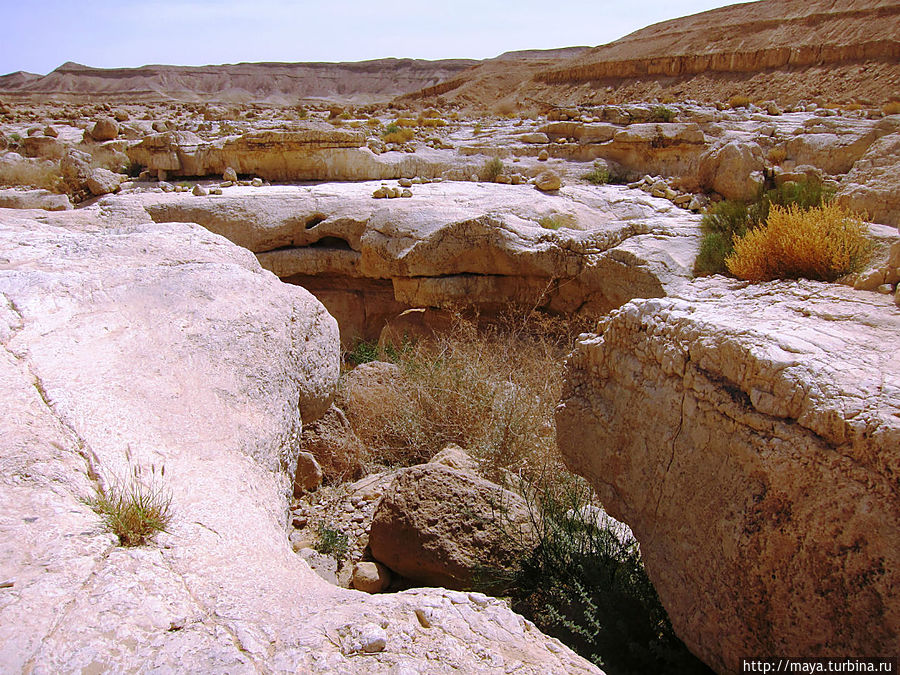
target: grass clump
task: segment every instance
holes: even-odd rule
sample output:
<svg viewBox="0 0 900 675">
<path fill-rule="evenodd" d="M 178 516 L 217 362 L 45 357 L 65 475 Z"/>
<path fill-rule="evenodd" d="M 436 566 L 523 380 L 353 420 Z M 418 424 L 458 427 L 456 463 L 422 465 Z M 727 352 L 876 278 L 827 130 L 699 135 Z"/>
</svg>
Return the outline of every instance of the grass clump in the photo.
<svg viewBox="0 0 900 675">
<path fill-rule="evenodd" d="M 317 534 L 318 540 L 316 544 L 316 550 L 320 553 L 331 556 L 340 564 L 347 556 L 349 552 L 349 538 L 344 532 L 330 527 L 321 522 L 317 528 Z"/>
<path fill-rule="evenodd" d="M 490 182 L 495 181 L 503 172 L 505 167 L 502 161 L 498 158 L 495 157 L 486 161 L 482 168 L 481 174 L 483 179 Z"/>
<path fill-rule="evenodd" d="M 540 217 L 539 223 L 541 227 L 545 229 L 556 230 L 560 229 L 564 225 L 562 220 L 559 218 L 551 215 Z"/>
<path fill-rule="evenodd" d="M 583 483 L 571 479 L 560 490 L 556 476 L 552 488 L 539 491 L 529 501 L 537 544 L 520 562 L 511 582 L 512 608 L 531 620 L 543 631 L 558 638 L 611 675 L 654 672 L 709 673 L 709 669 L 690 653 L 674 632 L 668 617 L 644 568 L 638 544 L 623 525 L 607 517 L 593 502 L 590 489 Z"/>
<path fill-rule="evenodd" d="M 885 115 L 889 115 L 900 114 L 900 101 L 895 100 L 884 104 L 882 107 L 882 113 Z"/>
<path fill-rule="evenodd" d="M 729 107 L 733 109 L 740 108 L 747 108 L 750 106 L 751 102 L 750 98 L 746 96 L 742 95 L 735 95 L 730 98 L 728 103 Z"/>
<path fill-rule="evenodd" d="M 724 260 L 728 269 L 736 277 L 756 282 L 777 279 L 792 279 L 803 278 L 829 282 L 862 269 L 871 254 L 872 244 L 867 237 L 868 229 L 864 222 L 839 205 L 833 204 L 807 209 L 795 204 L 785 207 L 778 205 L 772 206 L 765 224 L 749 232 L 743 237 L 735 240 L 733 252 Z"/>
<path fill-rule="evenodd" d="M 138 466 L 132 467 L 128 478 L 123 480 L 115 479 L 106 487 L 98 487 L 96 495 L 88 502 L 92 509 L 102 517 L 108 529 L 118 536 L 121 546 L 137 546 L 143 544 L 156 533 L 165 530 L 171 519 L 171 493 L 161 484 L 165 471 L 164 465 L 158 469 L 153 465 L 149 477 L 145 478 L 142 469 Z"/>
<path fill-rule="evenodd" d="M 369 463 L 390 466 L 407 466 L 424 462 L 452 442 L 461 446 L 481 463 L 485 477 L 500 478 L 505 470 L 529 472 L 557 457 L 553 413 L 561 393 L 563 358 L 582 326 L 536 315 L 526 319 L 511 319 L 503 325 L 478 326 L 475 321 L 456 316 L 448 330 L 428 340 L 421 340 L 394 352 L 398 375 L 379 387 L 376 396 L 366 398 L 366 405 L 347 406 L 340 399 L 350 400 L 360 394 L 350 391 L 339 391 L 339 403 L 370 458 Z"/>
<path fill-rule="evenodd" d="M 603 185 L 609 183 L 611 180 L 611 175 L 608 168 L 605 166 L 595 163 L 591 171 L 581 176 L 590 183 L 596 185 Z"/>
</svg>

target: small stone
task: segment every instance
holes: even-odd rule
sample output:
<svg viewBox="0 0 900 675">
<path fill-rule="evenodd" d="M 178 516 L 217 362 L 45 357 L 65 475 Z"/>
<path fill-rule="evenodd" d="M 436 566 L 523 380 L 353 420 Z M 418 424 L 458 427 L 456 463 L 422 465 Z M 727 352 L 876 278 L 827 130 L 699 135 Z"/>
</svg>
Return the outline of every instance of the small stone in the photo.
<svg viewBox="0 0 900 675">
<path fill-rule="evenodd" d="M 312 454 L 308 452 L 299 452 L 294 478 L 294 485 L 293 489 L 295 497 L 300 497 L 306 492 L 312 491 L 316 489 L 321 485 L 323 477 L 322 469 Z"/>
<path fill-rule="evenodd" d="M 352 584 L 355 589 L 369 593 L 378 593 L 387 589 L 390 584 L 390 572 L 385 566 L 375 562 L 359 562 L 354 565 L 353 569 Z"/>
<path fill-rule="evenodd" d="M 220 187 L 210 188 L 209 193 L 211 195 L 223 195 L 223 191 Z"/>
<path fill-rule="evenodd" d="M 175 187 L 170 183 L 163 181 L 158 182 L 158 186 L 162 191 L 167 193 L 175 191 Z"/>
<path fill-rule="evenodd" d="M 373 193 L 373 198 L 378 199 L 382 199 L 387 197 L 387 194 L 385 188 L 378 188 L 380 189 L 376 189 Z"/>
<path fill-rule="evenodd" d="M 890 295 L 894 293 L 894 287 L 890 284 L 882 284 L 875 289 L 876 292 L 881 294 Z"/>
<path fill-rule="evenodd" d="M 292 527 L 296 529 L 300 529 L 305 528 L 308 523 L 308 517 L 304 515 L 293 515 L 291 523 Z"/>
<path fill-rule="evenodd" d="M 106 169 L 98 168 L 91 171 L 90 176 L 87 181 L 87 187 L 93 195 L 98 196 L 109 194 L 117 191 L 124 177 Z"/>
<path fill-rule="evenodd" d="M 541 151 L 537 157 L 538 161 L 547 161 L 549 158 L 549 153 L 546 149 Z"/>
<path fill-rule="evenodd" d="M 378 653 L 385 649 L 387 642 L 387 635 L 383 627 L 370 622 L 361 625 L 347 624 L 338 628 L 337 632 L 343 652 L 347 655 L 357 653 Z"/>
<path fill-rule="evenodd" d="M 151 126 L 152 130 L 158 133 L 164 133 L 170 130 L 166 122 L 162 121 L 154 121 Z"/>
<path fill-rule="evenodd" d="M 535 184 L 538 190 L 548 192 L 558 190 L 561 186 L 561 179 L 555 172 L 549 171 L 545 171 L 536 177 Z"/>
<path fill-rule="evenodd" d="M 209 193 L 207 189 L 197 183 L 192 190 L 192 194 L 196 196 L 207 196 Z"/>
<path fill-rule="evenodd" d="M 496 177 L 495 182 L 501 184 L 511 184 L 511 179 L 508 175 L 504 174 L 500 174 Z"/>
<path fill-rule="evenodd" d="M 223 173 L 223 180 L 232 183 L 237 182 L 238 179 L 236 171 L 232 167 L 228 166 Z"/>
<path fill-rule="evenodd" d="M 408 188 L 412 186 L 413 182 L 411 179 L 406 178 L 402 178 L 398 180 L 398 183 L 401 187 Z"/>
<path fill-rule="evenodd" d="M 413 194 L 410 189 L 405 189 L 401 192 L 400 196 L 403 198 L 410 198 L 414 195 Z"/>
<path fill-rule="evenodd" d="M 251 186 L 256 187 L 262 187 L 263 185 L 263 180 L 258 177 L 251 180 Z"/>
<path fill-rule="evenodd" d="M 51 125 L 47 125 L 43 130 L 43 134 L 48 137 L 57 138 L 59 134 L 57 130 Z"/>
</svg>

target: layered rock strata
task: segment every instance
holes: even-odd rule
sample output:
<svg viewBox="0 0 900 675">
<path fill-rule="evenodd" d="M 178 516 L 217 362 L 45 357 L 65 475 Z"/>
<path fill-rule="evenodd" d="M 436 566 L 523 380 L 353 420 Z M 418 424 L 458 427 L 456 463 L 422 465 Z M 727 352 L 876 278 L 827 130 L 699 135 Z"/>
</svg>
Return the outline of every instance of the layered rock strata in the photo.
<svg viewBox="0 0 900 675">
<path fill-rule="evenodd" d="M 559 443 L 568 466 L 591 481 L 608 511 L 634 528 L 649 572 L 676 630 L 692 651 L 720 672 L 739 672 L 741 658 L 751 654 L 822 656 L 838 654 L 894 654 L 900 649 L 900 603 L 897 596 L 900 543 L 900 456 L 900 361 L 895 347 L 900 318 L 889 297 L 811 282 L 776 282 L 752 286 L 711 279 L 675 297 L 630 302 L 601 322 L 596 335 L 583 335 L 569 359 L 563 402 L 557 412 Z"/>
</svg>

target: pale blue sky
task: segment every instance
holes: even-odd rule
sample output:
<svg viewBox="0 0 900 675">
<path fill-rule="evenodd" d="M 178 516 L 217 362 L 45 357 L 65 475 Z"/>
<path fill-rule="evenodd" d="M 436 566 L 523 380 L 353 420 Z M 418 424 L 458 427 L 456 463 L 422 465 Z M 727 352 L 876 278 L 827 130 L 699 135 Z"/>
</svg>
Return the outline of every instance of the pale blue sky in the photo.
<svg viewBox="0 0 900 675">
<path fill-rule="evenodd" d="M 44 74 L 69 60 L 97 67 L 131 67 L 156 63 L 184 65 L 222 64 L 249 61 L 354 61 L 393 56 L 433 59 L 446 58 L 487 58 L 512 50 L 602 44 L 653 23 L 731 4 L 720 0 L 604 0 L 555 2 L 551 0 L 513 0 L 505 3 L 488 0 L 421 0 L 403 1 L 316 0 L 0 0 L 0 11 L 5 27 L 0 46 L 0 74 L 22 70 Z"/>
</svg>

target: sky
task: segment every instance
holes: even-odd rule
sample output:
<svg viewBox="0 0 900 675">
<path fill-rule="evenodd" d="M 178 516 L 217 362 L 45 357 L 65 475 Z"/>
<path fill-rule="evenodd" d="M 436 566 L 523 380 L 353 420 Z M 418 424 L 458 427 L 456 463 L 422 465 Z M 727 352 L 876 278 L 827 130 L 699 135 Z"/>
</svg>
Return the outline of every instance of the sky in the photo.
<svg viewBox="0 0 900 675">
<path fill-rule="evenodd" d="M 603 44 L 657 22 L 734 3 L 720 0 L 509 0 L 503 3 L 490 0 L 418 0 L 413 2 L 337 0 L 0 0 L 0 11 L 6 27 L 0 45 L 0 75 L 21 70 L 45 75 L 68 60 L 95 67 L 134 67 L 150 64 L 198 65 L 269 61 L 355 61 L 387 57 L 440 58 L 490 58 L 506 51 Z"/>
</svg>

